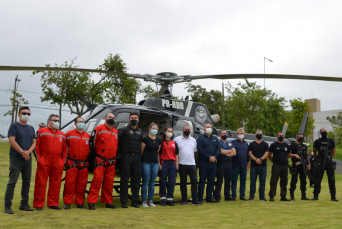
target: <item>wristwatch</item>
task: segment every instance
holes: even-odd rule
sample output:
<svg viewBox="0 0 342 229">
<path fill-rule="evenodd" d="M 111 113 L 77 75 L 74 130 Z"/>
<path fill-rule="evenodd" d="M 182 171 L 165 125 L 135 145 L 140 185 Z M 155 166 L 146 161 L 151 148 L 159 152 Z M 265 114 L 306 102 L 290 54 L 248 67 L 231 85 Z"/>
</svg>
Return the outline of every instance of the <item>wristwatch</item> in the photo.
<svg viewBox="0 0 342 229">
<path fill-rule="evenodd" d="M 262 157 L 261 159 L 260 157 L 261 163 L 263 161 Z"/>
</svg>

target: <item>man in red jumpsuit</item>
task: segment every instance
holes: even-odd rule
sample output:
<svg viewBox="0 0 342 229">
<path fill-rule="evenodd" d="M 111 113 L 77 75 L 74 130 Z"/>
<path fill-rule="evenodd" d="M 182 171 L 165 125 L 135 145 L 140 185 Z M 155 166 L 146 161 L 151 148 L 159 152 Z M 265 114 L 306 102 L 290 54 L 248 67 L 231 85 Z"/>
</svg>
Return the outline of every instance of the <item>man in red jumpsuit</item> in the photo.
<svg viewBox="0 0 342 229">
<path fill-rule="evenodd" d="M 108 113 L 105 119 L 105 123 L 95 128 L 91 136 L 90 141 L 90 145 L 92 149 L 96 151 L 95 160 L 95 165 L 93 181 L 92 181 L 88 197 L 89 210 L 95 210 L 95 204 L 98 199 L 98 195 L 102 183 L 101 203 L 105 203 L 107 208 L 118 208 L 112 204 L 113 198 L 112 194 L 115 172 L 115 158 L 117 153 L 118 145 L 118 132 L 113 126 L 115 117 L 112 113 Z"/>
<path fill-rule="evenodd" d="M 84 204 L 88 175 L 88 165 L 87 158 L 89 154 L 90 150 L 89 142 L 90 138 L 90 135 L 84 131 L 85 123 L 83 117 L 77 117 L 74 124 L 77 128 L 66 133 L 66 142 L 68 150 L 66 165 L 67 170 L 65 176 L 64 199 L 64 209 L 70 209 L 70 204 L 74 202 L 77 206 L 77 208 L 87 208 L 82 204 Z"/>
<path fill-rule="evenodd" d="M 58 207 L 62 175 L 63 175 L 63 169 L 67 155 L 67 151 L 65 135 L 62 131 L 58 130 L 59 126 L 59 116 L 53 114 L 49 116 L 48 123 L 48 127 L 37 130 L 37 142 L 35 150 L 36 155 L 37 159 L 37 168 L 35 180 L 34 198 L 33 205 L 36 210 L 42 210 L 45 203 L 46 188 L 47 184 L 47 180 L 49 179 L 49 187 L 47 200 L 47 204 L 49 208 L 57 210 L 62 209 Z"/>
</svg>

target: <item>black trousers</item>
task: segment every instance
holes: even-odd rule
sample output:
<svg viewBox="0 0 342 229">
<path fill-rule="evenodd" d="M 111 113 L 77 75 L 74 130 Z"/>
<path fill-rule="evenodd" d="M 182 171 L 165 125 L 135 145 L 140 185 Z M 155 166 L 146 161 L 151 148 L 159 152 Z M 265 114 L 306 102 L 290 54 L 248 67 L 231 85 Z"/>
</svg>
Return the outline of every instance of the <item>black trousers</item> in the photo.
<svg viewBox="0 0 342 229">
<path fill-rule="evenodd" d="M 281 191 L 280 196 L 285 198 L 287 191 L 286 187 L 288 183 L 288 164 L 280 164 L 274 163 L 272 167 L 272 173 L 270 183 L 270 190 L 269 195 L 270 197 L 274 197 L 276 194 L 277 185 L 279 177 L 280 177 L 280 185 Z"/>
<path fill-rule="evenodd" d="M 226 200 L 231 198 L 231 193 L 230 193 L 232 177 L 232 164 L 230 160 L 228 163 L 217 162 L 217 179 L 215 187 L 215 200 L 220 200 L 221 198 L 221 191 L 223 183 L 223 179 L 224 181 L 224 195 Z"/>
<path fill-rule="evenodd" d="M 11 207 L 10 206 L 12 205 L 12 201 L 14 196 L 14 190 L 20 174 L 20 172 L 22 176 L 22 180 L 21 199 L 22 197 L 21 204 L 22 206 L 26 206 L 28 204 L 29 196 L 29 192 L 31 179 L 32 165 L 32 159 L 26 161 L 22 158 L 11 158 L 10 161 L 10 165 L 9 169 L 10 171 L 9 175 L 9 179 L 6 190 L 5 197 L 5 206 Z"/>
<path fill-rule="evenodd" d="M 313 186 L 315 182 L 315 176 L 316 170 L 316 166 L 311 165 L 311 168 L 309 172 L 308 170 L 308 175 L 310 182 L 310 186 Z"/>
<path fill-rule="evenodd" d="M 187 201 L 187 177 L 189 174 L 191 184 L 192 202 L 197 201 L 198 198 L 197 193 L 197 170 L 196 165 L 185 165 L 179 164 L 179 168 L 180 182 L 181 183 L 180 188 L 181 193 L 182 197 L 182 202 Z"/>
<path fill-rule="evenodd" d="M 306 183 L 307 185 L 306 178 L 306 174 L 305 176 L 303 165 L 297 165 L 297 166 L 293 164 L 291 168 L 292 173 L 290 185 L 290 192 L 294 192 L 296 188 L 296 185 L 298 180 L 298 176 L 299 174 L 300 182 L 300 189 L 302 194 L 305 194 L 306 192 Z"/>
<path fill-rule="evenodd" d="M 312 192 L 316 195 L 318 195 L 320 193 L 321 189 L 321 184 L 324 174 L 325 170 L 327 172 L 329 188 L 331 195 L 335 196 L 336 194 L 335 180 L 333 164 L 331 160 L 330 162 L 327 162 L 323 170 L 323 164 L 317 165 L 316 170 L 315 177 L 314 192 Z"/>
<path fill-rule="evenodd" d="M 139 194 L 141 175 L 141 166 L 140 153 L 122 153 L 120 163 L 121 172 L 120 187 L 120 199 L 121 203 L 125 203 L 127 202 L 128 194 L 128 188 L 129 178 L 131 178 L 131 186 L 132 198 L 132 202 L 137 203 L 139 199 Z"/>
</svg>

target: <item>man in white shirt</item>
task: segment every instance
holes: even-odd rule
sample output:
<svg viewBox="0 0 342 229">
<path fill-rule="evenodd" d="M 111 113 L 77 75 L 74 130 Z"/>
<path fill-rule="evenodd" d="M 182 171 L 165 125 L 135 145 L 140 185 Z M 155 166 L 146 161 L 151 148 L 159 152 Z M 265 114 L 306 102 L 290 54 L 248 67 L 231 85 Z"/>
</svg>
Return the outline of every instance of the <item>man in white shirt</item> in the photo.
<svg viewBox="0 0 342 229">
<path fill-rule="evenodd" d="M 179 172 L 181 185 L 180 186 L 182 197 L 182 205 L 187 205 L 187 177 L 189 174 L 191 184 L 192 200 L 192 205 L 201 205 L 201 202 L 198 201 L 197 190 L 197 171 L 195 159 L 195 154 L 197 150 L 197 143 L 194 138 L 190 136 L 191 131 L 191 127 L 189 125 L 185 125 L 182 130 L 183 134 L 175 138 L 174 141 L 178 145 L 179 153 L 178 158 L 179 156 Z"/>
</svg>

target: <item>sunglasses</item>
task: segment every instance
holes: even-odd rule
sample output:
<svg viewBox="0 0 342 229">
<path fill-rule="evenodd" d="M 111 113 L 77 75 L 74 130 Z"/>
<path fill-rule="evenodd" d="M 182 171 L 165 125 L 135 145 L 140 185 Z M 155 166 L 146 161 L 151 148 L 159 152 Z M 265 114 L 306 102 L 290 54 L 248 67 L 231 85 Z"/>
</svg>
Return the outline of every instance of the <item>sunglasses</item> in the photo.
<svg viewBox="0 0 342 229">
<path fill-rule="evenodd" d="M 31 116 L 30 115 L 32 114 L 30 113 L 23 112 L 20 114 L 25 115 Z"/>
</svg>

